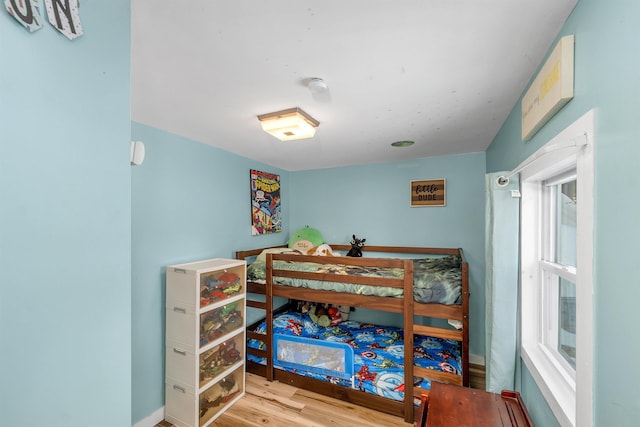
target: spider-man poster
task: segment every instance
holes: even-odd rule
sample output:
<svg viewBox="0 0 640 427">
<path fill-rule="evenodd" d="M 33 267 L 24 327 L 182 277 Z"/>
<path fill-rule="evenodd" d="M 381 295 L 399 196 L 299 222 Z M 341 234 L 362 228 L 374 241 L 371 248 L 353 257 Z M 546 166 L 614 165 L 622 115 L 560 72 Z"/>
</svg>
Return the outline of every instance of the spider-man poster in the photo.
<svg viewBox="0 0 640 427">
<path fill-rule="evenodd" d="M 268 234 L 270 233 L 281 232 L 281 209 L 280 176 L 255 170 L 250 170 L 251 196 L 251 213 L 252 235 Z"/>
</svg>

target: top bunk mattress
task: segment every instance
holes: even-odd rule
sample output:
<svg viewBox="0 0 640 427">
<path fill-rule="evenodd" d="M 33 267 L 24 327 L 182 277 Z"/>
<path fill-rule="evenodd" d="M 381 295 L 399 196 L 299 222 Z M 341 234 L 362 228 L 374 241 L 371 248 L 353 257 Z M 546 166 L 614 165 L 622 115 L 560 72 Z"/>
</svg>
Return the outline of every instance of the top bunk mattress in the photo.
<svg viewBox="0 0 640 427">
<path fill-rule="evenodd" d="M 456 254 L 440 257 L 413 259 L 414 278 L 413 295 L 416 302 L 422 303 L 461 304 L 462 276 L 461 257 Z M 321 264 L 310 262 L 298 262 L 275 260 L 273 269 L 308 272 L 325 273 L 402 279 L 404 272 L 399 268 L 368 267 L 339 264 Z M 301 279 L 303 278 L 274 277 L 274 284 L 296 287 L 384 297 L 402 297 L 403 289 L 386 287 Z M 266 284 L 266 253 L 302 254 L 294 249 L 282 248 L 264 250 L 247 268 L 247 277 L 249 281 Z"/>
</svg>

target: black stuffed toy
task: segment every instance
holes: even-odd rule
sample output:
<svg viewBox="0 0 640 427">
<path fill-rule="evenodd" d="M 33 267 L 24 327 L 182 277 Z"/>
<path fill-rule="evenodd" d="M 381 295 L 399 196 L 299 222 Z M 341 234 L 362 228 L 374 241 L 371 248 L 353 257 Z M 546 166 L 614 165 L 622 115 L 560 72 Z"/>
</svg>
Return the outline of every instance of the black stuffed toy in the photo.
<svg viewBox="0 0 640 427">
<path fill-rule="evenodd" d="M 353 238 L 350 243 L 351 243 L 351 248 L 349 251 L 346 255 L 346 256 L 355 257 L 362 257 L 362 247 L 363 247 L 366 240 L 366 238 L 360 239 L 356 238 L 356 236 L 352 235 Z"/>
</svg>

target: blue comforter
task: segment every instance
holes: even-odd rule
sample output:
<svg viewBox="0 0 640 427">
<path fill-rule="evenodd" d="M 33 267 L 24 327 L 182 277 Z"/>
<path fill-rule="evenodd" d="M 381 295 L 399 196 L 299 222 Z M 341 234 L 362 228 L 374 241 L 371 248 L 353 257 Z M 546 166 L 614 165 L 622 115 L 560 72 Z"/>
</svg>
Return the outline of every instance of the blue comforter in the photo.
<svg viewBox="0 0 640 427">
<path fill-rule="evenodd" d="M 339 384 L 400 401 L 404 398 L 404 355 L 403 330 L 395 327 L 379 326 L 352 321 L 345 321 L 336 326 L 325 328 L 314 323 L 308 315 L 289 311 L 274 317 L 274 334 L 280 334 L 312 338 L 322 340 L 347 343 L 354 349 L 354 379 L 346 380 L 328 375 L 306 372 L 300 369 L 280 368 L 302 375 Z M 414 335 L 414 364 L 420 367 L 453 373 L 461 375 L 461 351 L 460 342 L 430 337 Z M 414 377 L 414 384 L 425 389 L 430 389 L 430 381 L 420 377 Z M 248 346 L 254 348 L 264 348 L 264 342 L 249 339 Z M 266 335 L 266 322 L 262 322 L 255 330 Z M 249 359 L 265 365 L 264 359 L 249 355 Z"/>
</svg>

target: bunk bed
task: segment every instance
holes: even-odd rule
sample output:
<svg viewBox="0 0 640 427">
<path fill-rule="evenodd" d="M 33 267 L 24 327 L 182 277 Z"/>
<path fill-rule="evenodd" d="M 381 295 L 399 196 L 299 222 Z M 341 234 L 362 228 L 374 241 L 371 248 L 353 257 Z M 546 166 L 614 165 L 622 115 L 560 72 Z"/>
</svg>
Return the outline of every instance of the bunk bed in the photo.
<svg viewBox="0 0 640 427">
<path fill-rule="evenodd" d="M 468 265 L 461 249 L 388 246 L 367 246 L 363 257 L 301 255 L 288 253 L 284 246 L 237 251 L 236 258 L 251 261 L 261 254 L 264 262 L 264 284 L 247 278 L 247 293 L 264 295 L 264 300 L 247 300 L 247 306 L 265 310 L 265 319 L 247 327 L 247 340 L 253 344 L 247 346 L 247 371 L 264 377 L 270 381 L 275 380 L 363 406 L 369 407 L 402 417 L 412 423 L 419 409 L 416 405 L 421 395 L 427 393 L 431 381 L 444 382 L 468 387 L 469 381 L 469 292 Z M 338 374 L 330 375 L 324 370 L 316 370 L 315 375 L 301 375 L 301 365 L 287 363 L 280 360 L 278 350 L 293 346 L 304 347 L 310 341 L 297 331 L 290 339 L 280 334 L 283 328 L 278 328 L 278 322 L 298 323 L 289 310 L 280 321 L 274 305 L 274 297 L 283 297 L 293 301 L 300 300 L 370 309 L 403 314 L 403 327 L 400 331 L 403 381 L 397 389 L 402 390 L 402 401 L 362 391 L 362 378 L 345 387 Z M 452 302 L 421 302 L 416 300 L 429 301 L 430 297 L 423 298 L 425 293 L 431 295 L 431 290 L 419 289 L 413 273 L 421 269 L 420 261 L 455 260 L 453 267 L 459 277 L 459 293 Z M 414 359 L 422 350 L 417 343 L 427 338 L 458 343 L 459 369 L 440 369 L 436 366 L 414 366 Z M 454 323 L 459 329 L 442 326 L 425 326 L 423 318 L 442 319 Z M 346 245 L 329 245 L 337 253 L 344 253 L 351 248 Z M 315 272 L 305 268 L 310 263 L 319 267 Z M 374 271 L 373 275 L 361 274 L 363 270 Z M 329 290 L 336 283 L 340 291 Z M 433 359 L 432 355 L 426 355 L 425 359 Z M 256 342 L 262 343 L 257 349 Z"/>
</svg>

